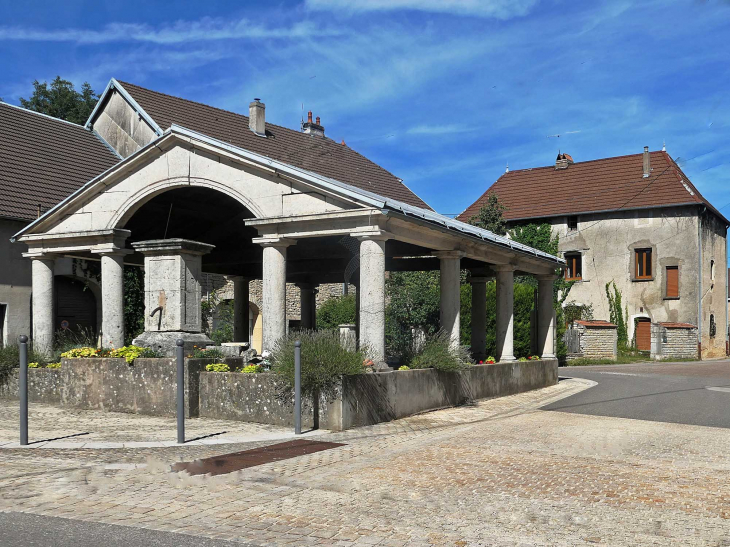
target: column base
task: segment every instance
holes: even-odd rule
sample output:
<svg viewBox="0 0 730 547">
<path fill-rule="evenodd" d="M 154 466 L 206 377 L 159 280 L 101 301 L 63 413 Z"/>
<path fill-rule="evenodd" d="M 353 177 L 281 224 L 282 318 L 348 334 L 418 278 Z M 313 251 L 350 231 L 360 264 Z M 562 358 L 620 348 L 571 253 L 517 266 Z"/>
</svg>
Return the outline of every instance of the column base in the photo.
<svg viewBox="0 0 730 547">
<path fill-rule="evenodd" d="M 512 362 L 516 361 L 516 358 L 513 356 L 506 356 L 504 357 L 500 357 L 497 362 L 501 363 L 502 362 Z"/>
<path fill-rule="evenodd" d="M 133 345 L 151 348 L 166 357 L 176 357 L 176 341 L 183 338 L 184 344 L 184 352 L 186 356 L 192 352 L 195 346 L 199 348 L 204 348 L 208 345 L 214 345 L 214 342 L 206 335 L 202 333 L 194 333 L 175 331 L 146 331 L 132 341 Z"/>
</svg>

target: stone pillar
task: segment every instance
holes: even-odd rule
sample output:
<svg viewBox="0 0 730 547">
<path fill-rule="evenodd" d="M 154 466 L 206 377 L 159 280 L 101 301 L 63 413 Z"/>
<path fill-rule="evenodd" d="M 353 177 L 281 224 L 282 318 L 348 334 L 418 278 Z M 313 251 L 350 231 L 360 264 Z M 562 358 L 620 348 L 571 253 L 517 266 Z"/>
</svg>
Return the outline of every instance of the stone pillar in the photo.
<svg viewBox="0 0 730 547">
<path fill-rule="evenodd" d="M 385 243 L 388 237 L 384 235 L 369 235 L 360 237 L 360 282 L 358 288 L 358 297 L 360 301 L 359 320 L 359 340 L 360 346 L 367 346 L 376 365 L 383 366 L 385 359 Z"/>
<path fill-rule="evenodd" d="M 470 281 L 472 288 L 471 329 L 471 347 L 472 357 L 478 362 L 486 359 L 486 328 L 487 322 L 486 299 L 486 284 L 490 278 L 479 276 L 471 276 Z"/>
<path fill-rule="evenodd" d="M 249 287 L 250 279 L 239 276 L 233 277 L 234 303 L 234 318 L 233 316 L 234 327 L 233 342 L 250 342 L 249 335 Z"/>
<path fill-rule="evenodd" d="M 124 318 L 124 291 L 123 260 L 126 253 L 122 252 L 106 253 L 101 255 L 101 276 L 102 312 L 101 341 L 102 347 L 111 348 L 119 348 L 123 346 L 125 341 Z"/>
<path fill-rule="evenodd" d="M 253 240 L 263 246 L 263 286 L 262 291 L 263 351 L 270 351 L 274 349 L 276 342 L 285 336 L 287 332 L 286 311 L 286 261 L 287 247 L 294 242 L 285 238 L 261 239 Z"/>
<path fill-rule="evenodd" d="M 298 286 L 300 290 L 300 327 L 306 329 L 313 329 L 313 320 L 314 318 L 313 303 L 314 292 L 312 284 L 300 283 Z"/>
<path fill-rule="evenodd" d="M 440 259 L 440 327 L 448 336 L 450 340 L 450 346 L 457 350 L 460 345 L 460 260 L 465 254 L 461 251 L 455 250 L 453 251 L 442 251 L 433 253 Z"/>
<path fill-rule="evenodd" d="M 133 341 L 133 344 L 152 348 L 168 356 L 175 356 L 176 341 L 179 337 L 184 340 L 185 353 L 192 351 L 193 346 L 204 347 L 213 343 L 202 331 L 201 307 L 202 287 L 202 256 L 212 250 L 214 246 L 199 242 L 176 238 L 171 239 L 143 241 L 132 243 L 133 247 L 144 255 L 145 265 L 145 332 Z"/>
<path fill-rule="evenodd" d="M 538 282 L 538 303 L 537 320 L 538 326 L 537 349 L 542 358 L 556 358 L 555 351 L 555 313 L 553 305 L 553 286 L 556 276 L 554 275 L 546 275 L 544 276 L 537 276 Z"/>
<path fill-rule="evenodd" d="M 32 342 L 33 350 L 46 356 L 52 355 L 55 326 L 54 327 L 54 274 L 55 258 L 46 255 L 38 257 L 31 257 L 32 261 L 32 323 L 33 327 Z"/>
<path fill-rule="evenodd" d="M 513 337 L 514 319 L 513 303 L 514 299 L 514 267 L 510 265 L 497 265 L 492 268 L 497 271 L 497 281 L 496 294 L 497 298 L 496 307 L 496 341 L 497 355 L 495 356 L 498 361 L 514 361 Z"/>
</svg>

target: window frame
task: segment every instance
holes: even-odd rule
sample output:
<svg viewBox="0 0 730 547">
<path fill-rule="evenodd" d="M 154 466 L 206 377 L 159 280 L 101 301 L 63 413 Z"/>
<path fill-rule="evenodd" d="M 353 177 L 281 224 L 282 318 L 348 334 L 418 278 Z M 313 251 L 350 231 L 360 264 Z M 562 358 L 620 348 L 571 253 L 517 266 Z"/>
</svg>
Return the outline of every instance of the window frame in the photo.
<svg viewBox="0 0 730 547">
<path fill-rule="evenodd" d="M 564 253 L 564 258 L 566 261 L 566 263 L 570 265 L 572 260 L 572 267 L 568 266 L 565 270 L 564 279 L 567 281 L 582 281 L 582 253 L 574 251 Z M 580 272 L 578 276 L 573 275 L 572 277 L 569 277 L 569 272 L 575 273 L 576 269 L 575 267 L 576 263 L 579 267 Z"/>
<path fill-rule="evenodd" d="M 571 216 L 567 216 L 566 222 L 567 228 L 567 232 L 577 232 L 578 230 L 578 216 L 576 215 L 569 215 Z M 573 224 L 574 222 L 575 226 L 573 229 L 571 226 L 572 222 Z"/>
<path fill-rule="evenodd" d="M 680 276 L 679 265 L 667 265 L 664 269 L 665 274 L 664 289 L 664 300 L 679 300 L 681 295 L 680 288 Z M 667 272 L 671 269 L 677 271 L 677 291 L 676 295 L 670 295 L 668 289 L 669 273 Z"/>
<path fill-rule="evenodd" d="M 636 281 L 650 281 L 654 279 L 653 248 L 650 247 L 634 248 L 634 265 L 633 272 L 634 274 L 633 279 Z M 646 258 L 648 254 L 649 259 L 648 264 L 650 274 L 639 275 L 639 269 L 640 263 L 643 267 L 645 273 L 647 269 L 647 263 Z M 639 260 L 640 256 L 643 256 L 642 261 Z"/>
</svg>

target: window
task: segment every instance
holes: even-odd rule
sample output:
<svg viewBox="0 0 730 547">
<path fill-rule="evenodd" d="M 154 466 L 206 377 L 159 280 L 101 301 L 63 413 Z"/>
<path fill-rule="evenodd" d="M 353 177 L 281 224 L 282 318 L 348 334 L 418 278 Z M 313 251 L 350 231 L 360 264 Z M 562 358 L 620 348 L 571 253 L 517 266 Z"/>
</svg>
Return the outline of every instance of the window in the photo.
<svg viewBox="0 0 730 547">
<path fill-rule="evenodd" d="M 568 231 L 577 231 L 578 229 L 578 220 L 577 216 L 569 216 L 567 220 Z"/>
<path fill-rule="evenodd" d="M 717 327 L 715 321 L 714 314 L 711 314 L 710 316 L 709 333 L 711 338 L 714 338 L 716 335 L 716 329 Z"/>
<path fill-rule="evenodd" d="M 582 258 L 580 253 L 565 253 L 565 259 L 567 263 L 567 267 L 565 271 L 565 280 L 578 280 L 582 279 Z"/>
<path fill-rule="evenodd" d="M 635 275 L 636 279 L 652 279 L 653 274 L 652 271 L 652 249 L 635 249 Z"/>
<path fill-rule="evenodd" d="M 711 280 L 714 284 L 715 278 L 715 261 L 713 260 L 711 260 L 710 268 L 711 272 Z"/>
<path fill-rule="evenodd" d="M 666 298 L 679 298 L 679 291 L 678 266 L 666 266 Z"/>
</svg>

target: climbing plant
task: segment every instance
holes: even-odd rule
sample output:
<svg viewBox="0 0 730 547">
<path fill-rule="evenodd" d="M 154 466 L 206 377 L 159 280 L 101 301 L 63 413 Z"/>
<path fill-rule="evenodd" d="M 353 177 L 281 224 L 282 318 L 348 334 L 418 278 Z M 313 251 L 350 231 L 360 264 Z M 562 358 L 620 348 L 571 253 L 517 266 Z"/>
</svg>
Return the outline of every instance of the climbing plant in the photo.
<svg viewBox="0 0 730 547">
<path fill-rule="evenodd" d="M 625 350 L 628 346 L 628 334 L 627 330 L 628 314 L 628 309 L 625 316 L 622 307 L 622 295 L 613 280 L 605 284 L 605 288 L 609 306 L 609 321 L 617 326 L 617 343 L 619 350 Z"/>
</svg>

